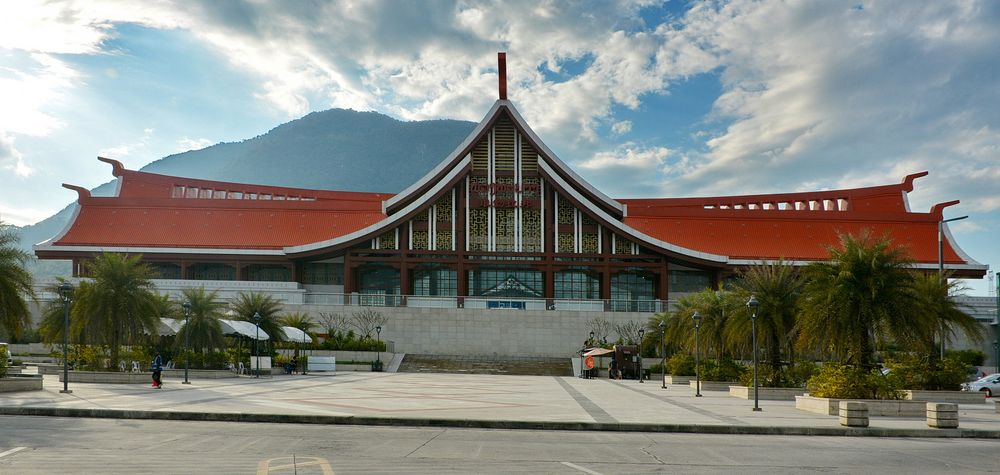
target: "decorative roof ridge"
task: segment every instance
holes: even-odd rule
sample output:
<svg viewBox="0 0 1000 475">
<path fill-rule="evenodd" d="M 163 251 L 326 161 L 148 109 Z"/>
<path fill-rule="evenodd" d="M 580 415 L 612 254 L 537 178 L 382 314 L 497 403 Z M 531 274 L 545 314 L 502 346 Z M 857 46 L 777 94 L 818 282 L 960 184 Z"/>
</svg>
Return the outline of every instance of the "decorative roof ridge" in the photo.
<svg viewBox="0 0 1000 475">
<path fill-rule="evenodd" d="M 268 192 L 279 191 L 283 193 L 315 194 L 318 199 L 332 199 L 329 194 L 338 194 L 355 195 L 359 197 L 364 196 L 366 201 L 382 201 L 395 195 L 393 193 L 383 192 L 353 191 L 293 187 L 285 186 L 250 183 L 232 182 L 170 175 L 139 170 L 132 170 L 125 168 L 119 161 L 102 157 L 97 157 L 100 161 L 112 164 L 113 168 L 113 175 L 122 180 L 127 184 L 130 177 L 134 180 L 165 184 L 184 185 L 211 186 L 221 188 L 229 187 L 242 188 L 249 192 L 257 193 L 264 189 Z"/>
<path fill-rule="evenodd" d="M 900 192 L 911 192 L 914 188 L 913 183 L 915 179 L 925 176 L 929 173 L 925 171 L 908 175 L 899 183 L 875 186 L 816 191 L 718 196 L 687 197 L 681 198 L 615 198 L 619 203 L 628 204 L 630 211 L 637 211 L 643 207 L 670 207 L 713 206 L 713 207 L 752 203 L 795 202 L 802 202 L 845 199 L 854 199 L 887 195 L 891 195 Z"/>
<path fill-rule="evenodd" d="M 121 177 L 126 170 L 123 164 L 119 160 L 98 156 L 97 158 L 98 160 L 112 165 L 112 175 L 116 177 Z"/>
<path fill-rule="evenodd" d="M 78 196 L 78 201 L 92 198 L 91 192 L 86 188 L 80 186 L 64 183 L 61 186 L 67 189 L 72 190 L 77 192 Z"/>
</svg>

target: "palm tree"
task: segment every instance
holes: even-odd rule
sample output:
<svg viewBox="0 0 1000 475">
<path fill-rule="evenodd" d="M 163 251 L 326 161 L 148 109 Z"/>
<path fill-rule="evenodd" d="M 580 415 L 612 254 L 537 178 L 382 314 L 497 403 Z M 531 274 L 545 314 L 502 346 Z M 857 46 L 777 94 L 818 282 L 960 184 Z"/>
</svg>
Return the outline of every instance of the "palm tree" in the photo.
<svg viewBox="0 0 1000 475">
<path fill-rule="evenodd" d="M 42 318 L 39 324 L 39 333 L 43 343 L 54 345 L 60 345 L 64 342 L 63 335 L 65 326 L 64 303 L 61 298 L 56 298 L 46 302 L 42 309 Z M 66 280 L 62 278 L 57 278 L 57 282 L 45 287 L 45 292 L 60 296 L 60 287 Z M 69 306 L 71 314 L 75 299 L 70 299 Z M 74 337 L 71 333 L 69 337 Z"/>
<path fill-rule="evenodd" d="M 237 319 L 254 323 L 254 314 L 259 314 L 261 318 L 259 325 L 260 329 L 269 335 L 272 342 L 280 342 L 284 340 L 284 334 L 278 321 L 281 304 L 269 294 L 253 292 L 241 293 L 230 303 L 230 307 Z"/>
<path fill-rule="evenodd" d="M 795 329 L 799 298 L 803 288 L 804 282 L 798 270 L 782 261 L 771 264 L 762 263 L 742 270 L 734 285 L 741 301 L 745 302 L 753 294 L 761 304 L 757 312 L 756 324 L 762 337 L 761 341 L 766 350 L 766 360 L 773 369 L 780 370 L 781 364 L 782 349 L 790 347 Z M 745 306 L 741 306 L 741 313 L 747 318 L 734 318 L 729 320 L 727 329 L 732 337 L 744 341 L 751 335 L 751 322 Z"/>
<path fill-rule="evenodd" d="M 959 330 L 964 333 L 973 341 L 981 342 L 985 336 L 985 332 L 981 324 L 972 317 L 963 311 L 963 306 L 955 301 L 953 297 L 967 290 L 957 281 L 949 280 L 950 274 L 941 275 L 934 273 L 916 275 L 913 284 L 914 292 L 918 301 L 918 307 L 923 324 L 920 335 L 922 350 L 928 352 L 932 362 L 937 358 L 938 352 L 934 342 L 935 338 L 947 340 L 951 336 L 955 336 Z M 943 329 L 945 335 L 941 335 Z"/>
<path fill-rule="evenodd" d="M 183 290 L 183 297 L 190 305 L 190 312 L 186 323 L 177 334 L 175 347 L 182 349 L 186 343 L 198 353 L 218 348 L 224 348 L 226 344 L 220 321 L 225 305 L 223 301 L 218 300 L 218 291 L 206 292 L 202 286 L 198 288 L 188 288 Z"/>
<path fill-rule="evenodd" d="M 141 256 L 112 253 L 104 253 L 85 263 L 85 272 L 94 280 L 81 282 L 75 293 L 75 303 L 72 310 L 71 334 L 84 336 L 88 342 L 109 345 L 111 350 L 110 362 L 112 369 L 118 366 L 121 345 L 138 342 L 146 335 L 158 335 L 159 318 L 156 314 L 157 300 L 151 280 L 154 271 L 141 261 Z"/>
<path fill-rule="evenodd" d="M 894 247 L 889 236 L 873 237 L 867 229 L 857 235 L 840 235 L 840 246 L 827 248 L 831 257 L 829 262 L 813 263 L 806 268 L 807 283 L 804 289 L 799 325 L 799 342 L 802 347 L 833 353 L 841 362 L 868 367 L 873 366 L 875 343 L 880 339 L 892 338 L 899 344 L 911 344 L 919 340 L 918 336 L 927 329 L 910 313 L 917 301 L 912 290 L 913 276 L 908 269 L 910 262 L 905 248 Z"/>
<path fill-rule="evenodd" d="M 712 352 L 717 359 L 725 358 L 733 353 L 742 346 L 742 341 L 733 342 L 728 339 L 726 330 L 734 316 L 741 315 L 742 302 L 737 294 L 731 291 L 706 289 L 693 295 L 692 309 L 697 311 L 701 317 L 700 328 L 701 347 Z"/>
<path fill-rule="evenodd" d="M 20 338 L 31 325 L 31 317 L 26 298 L 36 299 L 32 284 L 33 280 L 31 274 L 24 268 L 25 264 L 30 258 L 29 254 L 18 247 L 19 238 L 14 228 L 0 221 L 0 327 L 15 338 Z"/>
</svg>

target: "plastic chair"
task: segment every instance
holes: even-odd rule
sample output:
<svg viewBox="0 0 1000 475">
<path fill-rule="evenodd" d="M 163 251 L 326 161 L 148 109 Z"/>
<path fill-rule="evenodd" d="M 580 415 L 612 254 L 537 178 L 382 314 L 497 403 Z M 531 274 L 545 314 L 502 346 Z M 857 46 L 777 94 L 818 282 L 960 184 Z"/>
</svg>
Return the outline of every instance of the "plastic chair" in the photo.
<svg viewBox="0 0 1000 475">
<path fill-rule="evenodd" d="M 248 374 L 247 369 L 242 362 L 239 362 L 238 366 L 238 370 L 237 373 L 240 374 Z"/>
<path fill-rule="evenodd" d="M 126 365 L 124 361 L 119 361 L 119 368 L 120 372 L 125 372 L 126 370 Z"/>
<path fill-rule="evenodd" d="M 131 370 L 133 372 L 141 372 L 141 370 L 138 362 L 136 361 L 132 361 Z"/>
</svg>

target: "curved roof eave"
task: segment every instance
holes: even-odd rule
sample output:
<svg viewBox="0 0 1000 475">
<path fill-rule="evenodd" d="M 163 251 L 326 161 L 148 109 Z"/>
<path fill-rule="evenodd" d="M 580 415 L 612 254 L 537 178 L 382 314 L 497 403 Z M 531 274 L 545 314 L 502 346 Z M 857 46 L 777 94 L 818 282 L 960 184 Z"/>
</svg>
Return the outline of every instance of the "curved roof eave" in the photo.
<svg viewBox="0 0 1000 475">
<path fill-rule="evenodd" d="M 406 207 L 383 220 L 355 232 L 331 239 L 308 244 L 282 248 L 285 254 L 295 254 L 313 251 L 324 248 L 331 247 L 354 240 L 369 234 L 375 233 L 384 228 L 400 224 L 409 213 L 422 206 L 440 191 L 468 166 L 471 162 L 471 156 L 466 156 L 456 164 L 449 173 L 421 196 L 409 203 Z"/>
<path fill-rule="evenodd" d="M 98 253 L 103 252 L 130 254 L 198 254 L 221 255 L 254 255 L 283 256 L 284 252 L 279 249 L 242 249 L 220 248 L 203 248 L 181 247 L 172 248 L 162 247 L 139 247 L 105 246 L 63 245 L 47 245 L 44 243 L 33 246 L 35 251 L 78 252 Z"/>
<path fill-rule="evenodd" d="M 577 190 L 572 187 L 545 162 L 540 160 L 539 165 L 565 192 L 570 194 L 573 198 L 587 207 L 589 211 L 598 216 L 612 227 L 648 245 L 667 250 L 685 256 L 720 264 L 727 264 L 730 257 L 697 251 L 672 244 L 652 237 L 635 229 L 612 217 L 583 197 Z"/>
</svg>

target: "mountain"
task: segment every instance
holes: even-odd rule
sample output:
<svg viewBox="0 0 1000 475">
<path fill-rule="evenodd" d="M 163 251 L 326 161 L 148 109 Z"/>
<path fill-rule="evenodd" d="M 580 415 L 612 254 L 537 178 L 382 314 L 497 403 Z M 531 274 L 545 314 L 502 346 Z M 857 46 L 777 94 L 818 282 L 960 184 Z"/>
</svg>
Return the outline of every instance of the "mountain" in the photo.
<svg viewBox="0 0 1000 475">
<path fill-rule="evenodd" d="M 276 127 L 265 134 L 239 142 L 217 144 L 204 149 L 171 155 L 146 165 L 140 170 L 154 173 L 212 180 L 317 189 L 398 193 L 412 184 L 445 158 L 477 126 L 473 122 L 450 120 L 400 121 L 379 113 L 337 109 L 312 113 Z M 22 247 L 27 250 L 34 244 L 51 238 L 62 230 L 72 215 L 75 204 L 71 204 L 58 213 L 37 223 L 20 229 Z M 64 274 L 69 268 L 66 263 L 35 262 L 32 267 L 38 277 Z M 92 192 L 95 196 L 108 196 L 114 192 L 113 181 L 95 188 Z"/>
</svg>

